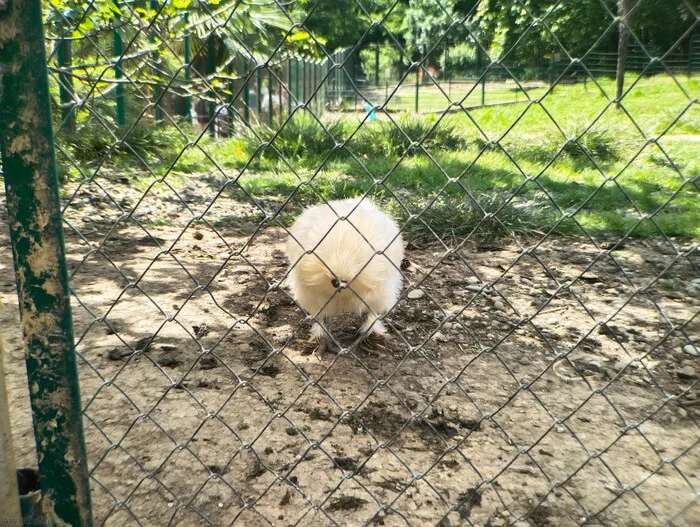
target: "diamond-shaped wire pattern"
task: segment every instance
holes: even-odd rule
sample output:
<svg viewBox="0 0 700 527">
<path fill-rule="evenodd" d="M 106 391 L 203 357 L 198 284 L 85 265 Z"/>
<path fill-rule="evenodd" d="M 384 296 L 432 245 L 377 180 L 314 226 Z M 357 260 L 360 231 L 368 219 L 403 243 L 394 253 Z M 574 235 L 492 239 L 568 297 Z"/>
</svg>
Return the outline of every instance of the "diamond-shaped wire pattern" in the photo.
<svg viewBox="0 0 700 527">
<path fill-rule="evenodd" d="M 620 18 L 614 1 L 497 1 L 348 2 L 347 24 L 361 24 L 355 43 L 331 50 L 319 29 L 336 8 L 326 1 L 47 2 L 45 9 L 50 81 L 55 92 L 55 126 L 94 518 L 99 525 L 145 525 L 692 525 L 700 515 L 699 352 L 698 166 L 698 5 L 690 0 L 673 1 L 674 42 L 652 42 L 634 17 L 656 2 L 631 0 L 630 13 Z M 360 342 L 349 335 L 360 321 L 344 316 L 330 338 L 340 350 L 317 357 L 308 336 L 315 313 L 304 313 L 286 286 L 290 263 L 283 252 L 291 224 L 305 207 L 343 197 L 373 199 L 398 220 L 409 262 L 400 299 L 383 318 L 389 337 Z M 614 94 L 618 50 L 609 48 L 623 27 L 628 31 L 627 73 L 621 99 Z M 585 10 L 580 40 L 569 42 L 569 28 Z M 413 24 L 420 37 L 413 48 L 399 32 Z"/>
</svg>

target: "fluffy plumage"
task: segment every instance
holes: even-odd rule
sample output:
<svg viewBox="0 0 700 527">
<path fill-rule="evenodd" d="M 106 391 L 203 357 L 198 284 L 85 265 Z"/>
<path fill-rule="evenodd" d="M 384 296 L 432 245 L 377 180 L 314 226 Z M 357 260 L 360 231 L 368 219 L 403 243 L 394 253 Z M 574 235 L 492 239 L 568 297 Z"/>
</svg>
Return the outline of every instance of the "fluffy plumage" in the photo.
<svg viewBox="0 0 700 527">
<path fill-rule="evenodd" d="M 309 208 L 296 221 L 291 229 L 286 251 L 291 266 L 288 281 L 294 298 L 303 309 L 323 322 L 325 329 L 317 322 L 312 331 L 312 337 L 322 340 L 321 354 L 327 344 L 326 335 L 330 333 L 330 317 L 342 313 L 367 314 L 367 319 L 360 331 L 365 336 L 368 332 L 383 334 L 386 330 L 379 317 L 392 308 L 398 299 L 402 284 L 401 268 L 404 252 L 403 242 L 396 223 L 368 199 L 364 198 L 329 202 Z"/>
</svg>

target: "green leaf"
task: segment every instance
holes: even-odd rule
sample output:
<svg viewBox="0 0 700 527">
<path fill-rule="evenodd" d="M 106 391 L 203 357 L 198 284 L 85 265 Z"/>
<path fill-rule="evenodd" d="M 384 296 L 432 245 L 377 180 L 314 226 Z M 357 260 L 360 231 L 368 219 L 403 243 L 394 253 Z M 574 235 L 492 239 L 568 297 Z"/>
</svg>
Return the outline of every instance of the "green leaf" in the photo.
<svg viewBox="0 0 700 527">
<path fill-rule="evenodd" d="M 306 40 L 310 38 L 310 33 L 306 31 L 300 30 L 301 31 L 297 31 L 288 37 L 288 40 L 292 42 L 298 42 L 296 41 Z"/>
</svg>

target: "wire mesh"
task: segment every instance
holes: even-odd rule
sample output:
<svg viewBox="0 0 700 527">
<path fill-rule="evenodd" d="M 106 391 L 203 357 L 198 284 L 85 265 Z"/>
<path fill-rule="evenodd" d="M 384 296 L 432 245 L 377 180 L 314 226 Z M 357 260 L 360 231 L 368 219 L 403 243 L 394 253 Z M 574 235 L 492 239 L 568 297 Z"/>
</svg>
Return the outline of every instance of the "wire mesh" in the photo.
<svg viewBox="0 0 700 527">
<path fill-rule="evenodd" d="M 481 30 L 490 2 L 430 2 L 440 27 L 423 52 L 409 50 L 395 32 L 403 3 L 353 3 L 365 32 L 353 46 L 334 52 L 310 29 L 328 7 L 325 2 L 52 2 L 45 6 L 49 69 L 56 97 L 56 149 L 63 176 L 63 203 L 94 514 L 99 525 L 316 525 L 320 524 L 441 525 L 692 525 L 699 514 L 698 327 L 697 162 L 698 81 L 684 70 L 695 58 L 681 52 L 698 25 L 697 5 L 687 0 L 673 3 L 685 25 L 681 37 L 666 49 L 650 50 L 640 29 L 628 23 L 633 54 L 622 99 L 616 101 L 608 54 L 598 48 L 626 22 L 608 1 L 589 2 L 605 22 L 579 55 L 570 54 L 552 19 L 576 2 L 514 2 L 522 21 L 508 48 L 496 54 Z M 345 316 L 332 336 L 340 352 L 317 358 L 307 335 L 316 313 L 304 313 L 285 286 L 290 267 L 283 250 L 292 222 L 308 205 L 351 196 L 376 200 L 397 219 L 411 265 L 403 271 L 405 286 L 396 305 L 381 317 L 391 336 L 362 343 L 351 334 L 358 320 Z M 472 44 L 474 72 L 457 82 L 437 72 L 449 43 L 461 39 Z M 552 61 L 535 72 L 513 58 L 537 36 L 554 50 Z M 370 41 L 377 31 L 404 59 L 404 69 L 384 75 Z M 517 104 L 479 109 L 487 100 L 480 90 L 509 91 Z"/>
</svg>

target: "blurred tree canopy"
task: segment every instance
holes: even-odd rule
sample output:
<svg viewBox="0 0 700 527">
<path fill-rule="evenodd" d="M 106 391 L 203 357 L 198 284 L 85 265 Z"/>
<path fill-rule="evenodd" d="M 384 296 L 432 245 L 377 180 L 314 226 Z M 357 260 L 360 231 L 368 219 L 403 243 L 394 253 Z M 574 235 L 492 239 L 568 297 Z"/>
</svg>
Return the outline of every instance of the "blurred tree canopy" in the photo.
<svg viewBox="0 0 700 527">
<path fill-rule="evenodd" d="M 280 48 L 318 57 L 342 47 L 364 49 L 376 44 L 393 45 L 406 53 L 405 62 L 422 57 L 436 47 L 472 45 L 477 40 L 491 59 L 526 64 L 547 60 L 554 54 L 567 52 L 573 57 L 580 57 L 592 48 L 602 52 L 615 52 L 617 40 L 615 20 L 617 0 L 517 0 L 506 2 L 499 0 L 293 0 L 282 2 L 254 0 L 94 0 L 88 3 L 77 0 L 45 0 L 49 33 L 67 30 L 70 36 L 99 38 L 100 34 L 111 30 L 114 20 L 126 20 L 133 30 L 154 23 L 157 35 L 178 41 L 186 27 L 199 40 L 214 34 L 218 60 L 237 54 L 266 54 Z M 691 29 L 700 8 L 700 0 L 632 0 L 633 9 L 632 24 L 634 35 L 650 52 L 658 55 L 667 52 L 684 36 L 679 51 L 686 50 L 693 36 Z"/>
</svg>

